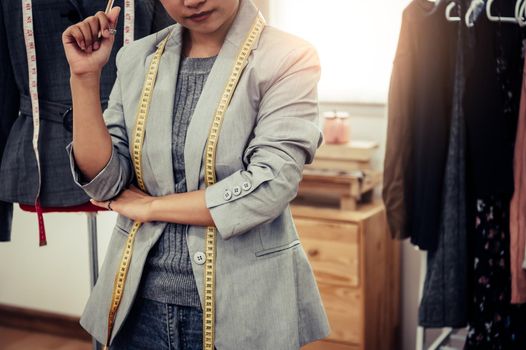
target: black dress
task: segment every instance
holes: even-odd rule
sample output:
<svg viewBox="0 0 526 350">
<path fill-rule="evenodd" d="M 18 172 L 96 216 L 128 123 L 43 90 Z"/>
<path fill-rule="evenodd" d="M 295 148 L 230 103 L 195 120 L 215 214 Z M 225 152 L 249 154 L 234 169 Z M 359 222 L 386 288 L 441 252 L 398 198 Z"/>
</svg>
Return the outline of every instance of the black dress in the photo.
<svg viewBox="0 0 526 350">
<path fill-rule="evenodd" d="M 510 200 L 513 193 L 513 156 L 523 73 L 522 34 L 519 26 L 502 23 L 490 22 L 486 16 L 482 16 L 468 36 L 466 89 L 464 103 L 467 126 L 468 194 L 469 229 L 470 265 L 471 271 L 469 328 L 465 349 L 500 349 L 505 350 L 526 349 L 526 308 L 522 305 L 511 305 L 511 279 L 509 249 L 510 239 L 509 220 Z M 503 16 L 513 13 L 512 2 L 495 2 L 494 12 Z"/>
</svg>

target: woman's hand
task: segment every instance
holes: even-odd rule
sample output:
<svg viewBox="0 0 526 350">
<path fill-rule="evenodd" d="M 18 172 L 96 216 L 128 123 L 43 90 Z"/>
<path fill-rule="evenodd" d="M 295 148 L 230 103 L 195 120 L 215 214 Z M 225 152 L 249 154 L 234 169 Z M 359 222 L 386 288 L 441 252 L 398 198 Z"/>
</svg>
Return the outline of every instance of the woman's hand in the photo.
<svg viewBox="0 0 526 350">
<path fill-rule="evenodd" d="M 130 188 L 125 190 L 111 201 L 111 209 L 120 214 L 133 220 L 143 223 L 151 221 L 151 206 L 155 197 L 150 196 L 131 184 Z M 107 209 L 109 201 L 99 202 L 94 200 L 90 200 L 92 204 Z"/>
<path fill-rule="evenodd" d="M 104 66 L 108 61 L 110 56 L 115 38 L 115 35 L 110 33 L 109 28 L 116 28 L 120 11 L 120 7 L 113 7 L 107 16 L 103 11 L 97 12 L 94 16 L 90 16 L 83 21 L 69 27 L 63 32 L 62 39 L 66 57 L 70 67 L 71 74 L 80 76 L 94 74 L 100 74 Z M 100 31 L 103 34 L 98 38 Z"/>
</svg>

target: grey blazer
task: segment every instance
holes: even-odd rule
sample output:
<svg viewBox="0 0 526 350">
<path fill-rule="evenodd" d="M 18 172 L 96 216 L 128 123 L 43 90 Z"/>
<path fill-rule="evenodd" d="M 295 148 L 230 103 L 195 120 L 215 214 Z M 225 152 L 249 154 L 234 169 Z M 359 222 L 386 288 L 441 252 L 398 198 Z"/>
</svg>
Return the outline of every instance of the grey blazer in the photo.
<svg viewBox="0 0 526 350">
<path fill-rule="evenodd" d="M 218 183 L 206 188 L 206 204 L 218 229 L 216 277 L 216 349 L 221 350 L 255 349 L 281 350 L 294 349 L 330 334 L 328 322 L 312 270 L 298 236 L 288 203 L 296 196 L 304 165 L 311 162 L 323 138 L 318 123 L 317 83 L 320 75 L 319 59 L 312 46 L 297 38 L 267 26 L 254 47 L 224 119 L 217 150 L 216 169 Z M 155 197 L 174 193 L 171 146 L 174 93 L 182 43 L 182 27 L 176 24 L 121 49 L 117 56 L 118 73 L 104 117 L 114 145 L 110 160 L 97 176 L 88 183 L 83 182 L 74 160 L 72 142 L 67 146 L 73 177 L 91 198 L 102 201 L 113 198 L 134 181 L 130 152 L 130 146 L 139 98 L 147 69 L 158 44 L 171 29 L 175 29 L 162 57 L 147 123 L 142 162 L 144 179 L 148 192 Z M 239 50 L 258 12 L 251 0 L 242 0 L 240 10 L 211 71 L 189 126 L 184 153 L 188 192 L 205 188 L 203 162 L 206 139 L 215 111 Z M 100 275 L 80 320 L 81 325 L 99 341 L 105 344 L 107 336 L 107 318 L 115 275 L 132 221 L 119 214 Z M 134 300 L 148 253 L 162 233 L 167 222 L 148 222 L 142 226 L 137 236 L 123 299 L 117 315 L 112 341 L 122 325 Z M 189 225 L 186 233 L 190 257 L 204 250 L 206 227 Z M 192 260 L 192 266 L 200 297 L 203 303 L 203 266 Z"/>
<path fill-rule="evenodd" d="M 69 80 L 69 67 L 66 59 L 61 37 L 66 28 L 105 7 L 107 0 L 33 0 L 33 15 L 38 66 L 38 79 L 41 127 L 39 143 L 42 171 L 41 203 L 43 207 L 69 207 L 87 203 L 90 198 L 73 181 L 70 170 L 68 157 L 63 148 L 72 140 L 72 134 L 64 115 L 71 105 L 71 96 Z M 33 124 L 31 103 L 29 95 L 27 60 L 23 32 L 22 2 L 18 0 L 0 1 L 0 241 L 10 241 L 12 214 L 12 203 L 34 204 L 38 184 L 37 167 L 32 145 Z M 139 39 L 175 23 L 157 0 L 141 0 L 135 2 L 135 38 Z M 123 14 L 118 23 L 118 32 L 111 57 L 101 76 L 101 94 L 103 102 L 107 101 L 116 77 L 115 57 L 118 50 L 123 44 Z M 114 5 L 123 7 L 124 0 L 116 0 Z"/>
</svg>

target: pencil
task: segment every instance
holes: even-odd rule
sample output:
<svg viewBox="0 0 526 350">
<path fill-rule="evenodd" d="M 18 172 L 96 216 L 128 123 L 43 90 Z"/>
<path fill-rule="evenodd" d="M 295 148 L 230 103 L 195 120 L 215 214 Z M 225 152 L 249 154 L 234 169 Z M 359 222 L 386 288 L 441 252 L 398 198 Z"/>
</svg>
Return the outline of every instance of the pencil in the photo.
<svg viewBox="0 0 526 350">
<path fill-rule="evenodd" d="M 108 0 L 108 1 L 105 12 L 107 14 L 109 13 L 113 6 L 114 0 Z"/>
<path fill-rule="evenodd" d="M 114 0 L 108 0 L 108 2 L 105 10 L 105 14 L 109 14 L 113 6 Z M 99 40 L 102 36 L 102 32 L 99 32 L 97 37 Z M 109 28 L 110 33 L 115 33 L 115 29 Z"/>
</svg>

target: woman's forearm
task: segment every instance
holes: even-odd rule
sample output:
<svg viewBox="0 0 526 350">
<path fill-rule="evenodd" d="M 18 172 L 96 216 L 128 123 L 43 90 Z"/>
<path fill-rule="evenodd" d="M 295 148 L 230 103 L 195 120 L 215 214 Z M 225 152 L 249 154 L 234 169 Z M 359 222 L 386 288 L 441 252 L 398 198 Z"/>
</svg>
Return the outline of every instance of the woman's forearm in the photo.
<svg viewBox="0 0 526 350">
<path fill-rule="evenodd" d="M 215 225 L 209 210 L 206 206 L 205 197 L 205 189 L 196 191 L 183 193 L 176 193 L 161 197 L 157 197 L 152 201 L 151 210 L 151 221 L 160 221 L 190 225 L 205 226 L 215 226 Z"/>
<path fill-rule="evenodd" d="M 73 104 L 73 148 L 75 161 L 85 180 L 90 181 L 103 169 L 110 159 L 112 150 L 112 144 L 111 137 L 103 120 L 100 97 L 100 74 L 94 74 L 79 76 L 72 74 L 70 80 Z"/>
</svg>

